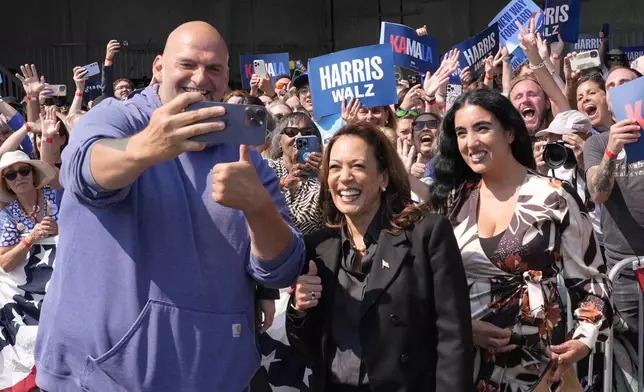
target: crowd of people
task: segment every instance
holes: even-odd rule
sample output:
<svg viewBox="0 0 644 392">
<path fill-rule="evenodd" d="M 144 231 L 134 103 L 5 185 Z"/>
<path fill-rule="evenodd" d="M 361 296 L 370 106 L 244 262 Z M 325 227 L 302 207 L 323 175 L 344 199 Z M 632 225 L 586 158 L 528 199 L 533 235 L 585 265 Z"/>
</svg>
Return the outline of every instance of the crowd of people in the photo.
<svg viewBox="0 0 644 392">
<path fill-rule="evenodd" d="M 16 391 L 263 391 L 304 380 L 302 391 L 600 391 L 601 370 L 590 380 L 580 369 L 611 329 L 624 353 L 614 391 L 634 391 L 638 326 L 638 284 L 631 270 L 612 283 L 607 274 L 619 261 L 644 254 L 644 206 L 637 200 L 644 189 L 643 162 L 627 162 L 624 146 L 639 141 L 641 129 L 635 120 L 614 121 L 610 97 L 611 89 L 643 76 L 644 58 L 631 65 L 623 54 L 609 52 L 601 67 L 575 72 L 560 40 L 549 45 L 537 34 L 534 19 L 520 28 L 520 46 L 529 61 L 514 72 L 506 47 L 486 59 L 484 75 L 474 80 L 467 66 L 459 73 L 464 92 L 447 107 L 448 78 L 459 69 L 459 50 L 448 52 L 435 72 L 426 74 L 421 85 L 398 80 L 398 104 L 365 108 L 358 99 L 344 100 L 338 120 L 315 119 L 308 75 L 251 76 L 250 91 L 229 89 L 228 47 L 215 28 L 204 22 L 187 22 L 169 34 L 163 53 L 152 64 L 152 83 L 137 91 L 129 79 L 115 78 L 113 67 L 120 49 L 119 41 L 109 41 L 102 69 L 101 96 L 90 103 L 83 100 L 86 68 L 72 69 L 76 90 L 71 104 L 53 102 L 46 80 L 32 63 L 19 67 L 26 97 L 23 102 L 4 96 L 0 102 L 0 208 L 0 353 L 3 363 L 0 389 Z M 188 105 L 202 101 L 264 106 L 268 112 L 265 144 L 254 146 L 223 144 L 212 147 L 191 137 L 235 128 L 219 105 L 186 112 Z M 275 328 L 290 345 L 288 376 L 266 366 L 268 331 Z M 313 136 L 320 148 L 302 158 L 295 140 Z M 275 323 L 276 303 L 287 303 L 281 323 Z M 567 155 L 556 164 L 550 153 L 558 148 Z"/>
</svg>

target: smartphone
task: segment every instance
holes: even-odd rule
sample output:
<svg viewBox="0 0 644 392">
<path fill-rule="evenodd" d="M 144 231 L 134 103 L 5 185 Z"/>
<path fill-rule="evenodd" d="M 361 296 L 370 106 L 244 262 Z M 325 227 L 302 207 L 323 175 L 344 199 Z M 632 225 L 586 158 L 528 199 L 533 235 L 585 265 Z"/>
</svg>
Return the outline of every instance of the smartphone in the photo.
<svg viewBox="0 0 644 392">
<path fill-rule="evenodd" d="M 261 78 L 265 78 L 267 75 L 267 71 L 265 61 L 260 59 L 258 59 L 253 61 L 254 70 L 257 75 Z"/>
<path fill-rule="evenodd" d="M 267 132 L 267 114 L 265 106 L 253 105 L 231 104 L 218 102 L 202 101 L 190 105 L 184 110 L 191 111 L 207 107 L 220 106 L 226 108 L 226 113 L 219 117 L 201 121 L 206 122 L 224 121 L 226 127 L 224 130 L 196 136 L 191 138 L 191 140 L 205 142 L 210 146 L 225 144 L 234 144 L 239 145 L 244 144 L 254 146 L 260 146 L 264 144 Z"/>
<path fill-rule="evenodd" d="M 101 73 L 101 71 L 98 62 L 93 62 L 95 63 L 88 64 L 82 67 L 83 68 L 87 70 L 87 72 L 85 76 L 84 75 L 84 79 L 87 79 L 95 75 L 97 75 Z"/>
<path fill-rule="evenodd" d="M 309 154 L 313 152 L 321 152 L 319 142 L 316 136 L 314 135 L 301 136 L 297 135 L 295 140 L 295 144 L 298 152 L 297 157 L 297 163 L 304 164 Z"/>
<path fill-rule="evenodd" d="M 129 42 L 126 40 L 122 40 L 119 42 L 120 44 L 121 49 L 123 49 L 129 46 Z"/>
<path fill-rule="evenodd" d="M 67 95 L 66 85 L 58 84 L 60 85 L 55 85 L 45 84 L 45 87 L 51 89 L 52 93 L 47 94 L 46 96 L 55 97 L 53 96 L 63 97 Z"/>
<path fill-rule="evenodd" d="M 570 58 L 571 67 L 573 71 L 580 71 L 586 69 L 593 68 L 601 66 L 601 61 L 598 50 L 592 50 L 590 51 L 582 52 Z"/>
</svg>

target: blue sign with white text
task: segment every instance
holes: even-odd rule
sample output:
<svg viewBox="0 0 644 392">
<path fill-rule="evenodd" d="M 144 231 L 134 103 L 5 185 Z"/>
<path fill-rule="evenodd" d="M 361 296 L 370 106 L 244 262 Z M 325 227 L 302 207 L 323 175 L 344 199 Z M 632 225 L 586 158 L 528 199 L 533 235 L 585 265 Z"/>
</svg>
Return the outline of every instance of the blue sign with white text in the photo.
<svg viewBox="0 0 644 392">
<path fill-rule="evenodd" d="M 354 97 L 360 100 L 361 106 L 366 107 L 384 106 L 396 103 L 397 99 L 393 55 L 390 44 L 381 44 L 346 50 L 314 58 L 309 60 L 309 81 L 315 118 L 320 118 L 331 114 L 340 113 L 342 100 Z"/>
<path fill-rule="evenodd" d="M 640 133 L 644 128 L 644 122 L 642 106 L 644 99 L 644 78 L 639 78 L 614 88 L 610 92 L 610 96 L 614 114 L 617 121 L 628 119 L 636 119 L 640 127 Z M 636 143 L 628 144 L 624 146 L 626 153 L 628 163 L 637 162 L 644 160 L 644 143 L 641 138 Z"/>
<path fill-rule="evenodd" d="M 601 44 L 601 40 L 597 34 L 579 34 L 578 39 L 574 46 L 574 51 L 580 52 L 594 50 L 598 50 Z"/>
<path fill-rule="evenodd" d="M 521 48 L 518 48 L 512 55 L 511 62 L 513 71 L 515 71 L 519 69 L 524 63 L 528 62 L 528 59 L 524 52 Z"/>
<path fill-rule="evenodd" d="M 623 46 L 619 48 L 624 52 L 628 59 L 631 63 L 637 59 L 642 56 L 644 56 L 644 46 L 631 46 L 629 47 Z"/>
<path fill-rule="evenodd" d="M 424 74 L 429 71 L 433 72 L 438 68 L 437 59 L 437 40 L 429 36 L 418 36 L 416 30 L 404 25 L 385 22 L 381 23 L 380 45 L 388 43 L 392 46 L 393 54 L 394 64 Z"/>
<path fill-rule="evenodd" d="M 496 55 L 499 49 L 499 34 L 498 25 L 494 23 L 483 31 L 471 38 L 453 47 L 460 50 L 459 64 L 459 68 L 455 73 L 450 76 L 450 83 L 456 84 L 460 83 L 460 74 L 462 69 L 469 66 L 472 80 L 476 79 L 482 75 L 485 71 L 485 61 L 486 57 Z"/>
<path fill-rule="evenodd" d="M 532 0 L 512 0 L 489 24 L 490 27 L 493 23 L 498 23 L 498 27 L 501 45 L 505 45 L 510 54 L 514 52 L 519 46 L 519 29 L 515 23 L 517 20 L 527 29 L 530 19 L 533 15 L 537 15 L 536 24 L 536 28 L 540 29 L 544 22 L 543 11 Z"/>
<path fill-rule="evenodd" d="M 242 85 L 244 89 L 250 89 L 250 80 L 254 72 L 253 60 L 264 60 L 266 65 L 267 73 L 271 76 L 273 83 L 276 81 L 276 77 L 283 74 L 286 75 L 290 75 L 289 53 L 276 53 L 272 54 L 264 54 L 242 55 L 240 58 L 240 62 Z"/>
<path fill-rule="evenodd" d="M 545 17 L 545 23 L 542 33 L 542 37 L 550 43 L 558 40 L 558 34 L 560 34 L 563 41 L 570 43 L 576 43 L 579 34 L 581 0 L 546 0 Z"/>
</svg>

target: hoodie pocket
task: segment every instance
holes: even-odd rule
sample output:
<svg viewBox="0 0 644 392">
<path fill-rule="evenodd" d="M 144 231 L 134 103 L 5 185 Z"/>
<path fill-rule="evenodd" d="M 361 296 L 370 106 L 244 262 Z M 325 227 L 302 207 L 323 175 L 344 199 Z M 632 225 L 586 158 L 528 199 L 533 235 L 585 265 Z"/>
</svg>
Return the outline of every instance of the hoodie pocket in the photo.
<svg viewBox="0 0 644 392">
<path fill-rule="evenodd" d="M 87 357 L 85 371 L 81 379 L 81 387 L 88 391 L 205 391 L 238 392 L 246 387 L 259 365 L 259 355 L 254 343 L 254 337 L 247 318 L 243 312 L 215 313 L 183 307 L 155 300 L 149 300 L 131 327 L 119 342 L 98 358 Z"/>
</svg>

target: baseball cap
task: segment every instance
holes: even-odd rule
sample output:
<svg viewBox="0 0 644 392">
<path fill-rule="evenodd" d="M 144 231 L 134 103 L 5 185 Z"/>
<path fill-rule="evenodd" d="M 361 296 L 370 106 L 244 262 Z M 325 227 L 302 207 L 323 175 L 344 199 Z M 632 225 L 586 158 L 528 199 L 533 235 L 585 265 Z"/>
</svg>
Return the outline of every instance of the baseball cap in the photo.
<svg viewBox="0 0 644 392">
<path fill-rule="evenodd" d="M 309 82 L 308 73 L 303 73 L 298 76 L 293 80 L 292 85 L 298 89 L 307 85 L 309 85 Z"/>
<path fill-rule="evenodd" d="M 557 134 L 562 135 L 576 133 L 590 133 L 593 129 L 591 121 L 583 114 L 580 111 L 570 110 L 557 114 L 557 115 L 550 124 L 548 128 L 536 133 L 535 137 L 541 137 L 550 134 Z"/>
</svg>

